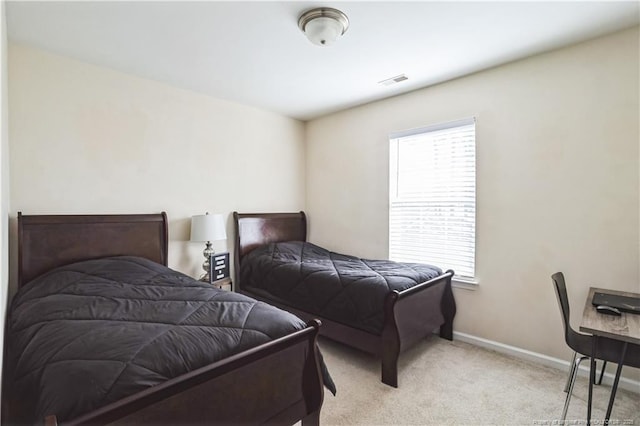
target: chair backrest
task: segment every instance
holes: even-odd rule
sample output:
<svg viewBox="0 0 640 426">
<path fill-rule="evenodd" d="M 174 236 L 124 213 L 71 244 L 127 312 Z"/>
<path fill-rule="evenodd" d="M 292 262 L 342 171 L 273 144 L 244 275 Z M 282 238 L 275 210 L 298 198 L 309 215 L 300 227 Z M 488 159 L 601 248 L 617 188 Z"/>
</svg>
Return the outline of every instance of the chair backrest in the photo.
<svg viewBox="0 0 640 426">
<path fill-rule="evenodd" d="M 564 276 L 562 272 L 557 272 L 552 275 L 552 280 L 554 284 L 556 294 L 558 302 L 561 312 L 562 318 L 565 334 L 565 338 L 569 344 L 569 339 L 571 331 L 570 322 L 570 310 L 565 280 Z"/>
<path fill-rule="evenodd" d="M 570 323 L 570 312 L 568 296 L 564 276 L 562 272 L 558 272 L 552 275 L 552 278 L 556 292 L 557 299 L 560 307 L 565 334 L 565 341 L 568 346 L 575 351 L 584 355 L 590 355 L 592 350 L 591 335 L 583 334 L 572 329 Z"/>
</svg>

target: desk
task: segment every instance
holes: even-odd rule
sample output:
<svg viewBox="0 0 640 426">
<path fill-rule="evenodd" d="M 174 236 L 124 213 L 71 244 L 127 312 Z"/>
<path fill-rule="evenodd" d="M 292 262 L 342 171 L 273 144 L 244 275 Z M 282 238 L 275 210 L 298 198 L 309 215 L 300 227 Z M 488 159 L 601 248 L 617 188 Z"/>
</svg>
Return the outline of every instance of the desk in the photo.
<svg viewBox="0 0 640 426">
<path fill-rule="evenodd" d="M 589 292 L 584 309 L 582 322 L 579 329 L 583 332 L 589 333 L 593 335 L 593 349 L 592 353 L 596 354 L 598 340 L 603 339 L 612 339 L 624 342 L 613 385 L 605 418 L 606 425 L 610 417 L 621 372 L 627 349 L 629 343 L 640 345 L 640 315 L 622 312 L 622 316 L 615 316 L 602 314 L 598 313 L 592 303 L 593 296 L 596 291 L 603 293 L 627 296 L 640 298 L 640 294 L 591 287 Z M 591 359 L 588 401 L 587 414 L 587 424 L 590 424 L 593 386 L 595 379 L 595 357 Z"/>
</svg>

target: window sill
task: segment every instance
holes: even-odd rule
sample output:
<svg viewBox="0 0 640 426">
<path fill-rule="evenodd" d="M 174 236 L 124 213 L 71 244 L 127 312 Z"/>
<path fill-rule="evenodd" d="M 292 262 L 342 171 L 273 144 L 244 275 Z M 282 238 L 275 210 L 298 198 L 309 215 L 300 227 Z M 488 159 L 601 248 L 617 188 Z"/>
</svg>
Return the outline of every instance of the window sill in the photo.
<svg viewBox="0 0 640 426">
<path fill-rule="evenodd" d="M 476 279 L 470 279 L 460 278 L 454 277 L 452 280 L 452 286 L 453 288 L 457 288 L 474 291 L 478 289 L 479 283 Z"/>
</svg>

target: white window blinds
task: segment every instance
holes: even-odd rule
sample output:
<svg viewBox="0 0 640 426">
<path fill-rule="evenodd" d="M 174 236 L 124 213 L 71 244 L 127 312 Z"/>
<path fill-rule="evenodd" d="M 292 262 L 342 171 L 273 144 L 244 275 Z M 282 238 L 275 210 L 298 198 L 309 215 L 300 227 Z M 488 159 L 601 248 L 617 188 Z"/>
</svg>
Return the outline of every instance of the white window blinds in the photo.
<svg viewBox="0 0 640 426">
<path fill-rule="evenodd" d="M 390 173 L 389 256 L 391 260 L 432 264 L 445 269 L 453 269 L 458 277 L 473 278 L 475 273 L 475 120 L 471 118 L 454 122 L 390 134 Z"/>
</svg>

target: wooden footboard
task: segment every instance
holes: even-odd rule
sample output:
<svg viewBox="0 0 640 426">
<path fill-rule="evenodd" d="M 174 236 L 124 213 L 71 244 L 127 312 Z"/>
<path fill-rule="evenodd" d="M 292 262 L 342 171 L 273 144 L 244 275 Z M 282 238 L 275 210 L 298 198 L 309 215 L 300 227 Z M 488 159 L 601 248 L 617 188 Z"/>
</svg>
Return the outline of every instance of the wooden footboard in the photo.
<svg viewBox="0 0 640 426">
<path fill-rule="evenodd" d="M 140 424 L 228 424 L 243 425 L 267 423 L 289 425 L 301 420 L 306 425 L 318 424 L 319 414 L 323 399 L 323 386 L 316 346 L 316 339 L 320 325 L 319 321 L 310 321 L 309 326 L 305 329 L 246 351 L 178 377 L 64 423 L 65 425 Z M 58 425 L 54 415 L 46 417 L 46 425 Z"/>
<path fill-rule="evenodd" d="M 400 353 L 409 348 L 439 328 L 441 337 L 452 340 L 452 324 L 456 309 L 451 288 L 451 280 L 454 274 L 453 270 L 448 270 L 445 274 L 401 292 L 393 291 L 388 294 L 385 301 L 385 321 L 382 336 L 381 348 L 382 368 L 382 381 L 391 386 L 397 387 L 397 364 Z"/>
<path fill-rule="evenodd" d="M 401 350 L 406 349 L 425 336 L 425 330 L 429 333 L 438 328 L 440 329 L 440 336 L 452 341 L 452 324 L 456 311 L 456 307 L 451 287 L 451 282 L 454 275 L 454 270 L 448 270 L 443 274 L 426 282 L 398 293 L 397 301 L 394 306 L 394 315 L 397 323 L 402 331 L 400 338 L 403 345 Z"/>
</svg>

